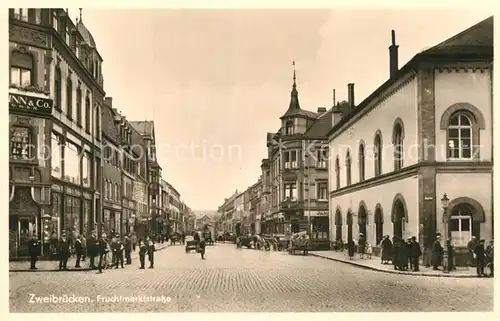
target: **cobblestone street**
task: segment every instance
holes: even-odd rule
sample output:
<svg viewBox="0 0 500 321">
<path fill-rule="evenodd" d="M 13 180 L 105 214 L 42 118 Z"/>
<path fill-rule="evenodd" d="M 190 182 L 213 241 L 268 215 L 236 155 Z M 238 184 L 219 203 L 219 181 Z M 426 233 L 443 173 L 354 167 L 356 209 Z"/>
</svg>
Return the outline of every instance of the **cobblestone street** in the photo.
<svg viewBox="0 0 500 321">
<path fill-rule="evenodd" d="M 347 312 L 454 311 L 491 311 L 493 306 L 493 279 L 461 279 L 387 274 L 358 268 L 345 264 L 308 256 L 291 256 L 284 252 L 268 252 L 245 249 L 237 249 L 231 244 L 218 244 L 207 247 L 207 259 L 202 261 L 196 253 L 185 254 L 183 246 L 174 246 L 156 253 L 155 269 L 139 270 L 137 260 L 125 269 L 107 270 L 102 274 L 91 272 L 10 273 L 10 312 L 121 312 L 125 311 L 146 312 L 234 312 L 238 311 L 259 312 Z M 87 303 L 30 303 L 30 299 L 36 300 L 50 295 L 89 297 Z M 109 302 L 111 297 L 158 296 L 170 299 L 160 302 Z"/>
</svg>

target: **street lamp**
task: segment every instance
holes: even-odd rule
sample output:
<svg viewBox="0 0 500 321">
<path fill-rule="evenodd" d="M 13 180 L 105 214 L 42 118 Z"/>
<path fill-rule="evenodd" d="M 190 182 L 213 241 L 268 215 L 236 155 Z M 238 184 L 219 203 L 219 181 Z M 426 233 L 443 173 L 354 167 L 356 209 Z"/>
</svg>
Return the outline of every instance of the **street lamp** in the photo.
<svg viewBox="0 0 500 321">
<path fill-rule="evenodd" d="M 448 206 L 449 200 L 446 193 L 445 192 L 442 199 L 441 199 L 443 211 L 443 217 L 444 233 L 445 239 L 443 253 L 443 269 L 446 274 L 449 271 L 448 262 L 448 248 L 446 240 L 448 239 Z"/>
</svg>

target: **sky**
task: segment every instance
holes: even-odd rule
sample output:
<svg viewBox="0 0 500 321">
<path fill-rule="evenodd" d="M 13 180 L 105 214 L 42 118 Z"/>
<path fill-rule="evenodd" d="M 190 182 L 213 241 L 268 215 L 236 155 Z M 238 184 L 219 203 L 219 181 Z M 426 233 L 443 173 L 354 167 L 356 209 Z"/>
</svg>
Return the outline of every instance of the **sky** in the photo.
<svg viewBox="0 0 500 321">
<path fill-rule="evenodd" d="M 430 47 L 488 17 L 488 13 L 466 9 L 272 9 L 89 9 L 83 8 L 83 22 L 92 34 L 103 59 L 104 84 L 107 95 L 113 97 L 113 106 L 122 111 L 128 120 L 154 120 L 158 160 L 163 169 L 162 176 L 181 193 L 182 200 L 194 210 L 215 210 L 237 189 L 241 192 L 256 182 L 260 175 L 261 160 L 267 157 L 266 132 L 277 132 L 280 126 L 279 118 L 288 108 L 292 83 L 292 61 L 296 61 L 297 83 L 301 108 L 315 111 L 320 106 L 330 108 L 332 104 L 332 90 L 336 89 L 336 100 L 347 100 L 347 83 L 355 83 L 355 103 L 359 103 L 388 78 L 390 34 L 394 28 L 399 49 L 399 67 L 403 65 L 422 49 Z M 77 9 L 69 9 L 74 21 L 79 14 Z"/>
</svg>

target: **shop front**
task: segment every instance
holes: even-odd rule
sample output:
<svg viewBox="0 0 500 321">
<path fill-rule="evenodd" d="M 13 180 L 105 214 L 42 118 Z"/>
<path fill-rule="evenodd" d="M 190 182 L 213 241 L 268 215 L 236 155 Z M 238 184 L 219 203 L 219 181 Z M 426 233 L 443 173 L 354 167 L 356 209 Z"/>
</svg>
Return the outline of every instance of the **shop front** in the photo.
<svg viewBox="0 0 500 321">
<path fill-rule="evenodd" d="M 116 233 L 120 233 L 121 229 L 121 223 L 122 209 L 120 205 L 115 204 L 105 201 L 104 200 L 103 207 L 103 213 L 102 224 L 104 233 L 109 234 L 112 230 Z"/>
<path fill-rule="evenodd" d="M 311 240 L 313 248 L 317 250 L 325 249 L 329 249 L 329 214 L 328 209 L 324 211 L 310 211 L 310 222 Z"/>
</svg>

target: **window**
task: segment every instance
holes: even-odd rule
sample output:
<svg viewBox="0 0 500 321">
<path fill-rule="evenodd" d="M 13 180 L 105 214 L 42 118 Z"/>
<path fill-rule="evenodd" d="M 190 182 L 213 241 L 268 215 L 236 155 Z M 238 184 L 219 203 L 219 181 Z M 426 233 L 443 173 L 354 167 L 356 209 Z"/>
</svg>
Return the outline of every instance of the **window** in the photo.
<svg viewBox="0 0 500 321">
<path fill-rule="evenodd" d="M 363 143 L 360 143 L 358 152 L 359 164 L 359 180 L 360 182 L 365 180 L 365 147 Z"/>
<path fill-rule="evenodd" d="M 85 152 L 82 158 L 82 185 L 86 187 L 90 187 L 91 167 L 91 158 L 90 153 L 86 152 Z"/>
<path fill-rule="evenodd" d="M 73 118 L 73 113 L 72 102 L 73 104 L 72 94 L 73 88 L 71 80 L 69 76 L 67 80 L 66 91 L 66 108 L 67 116 L 71 121 Z"/>
<path fill-rule="evenodd" d="M 58 21 L 59 23 L 58 16 L 58 15 L 56 11 L 54 10 L 52 14 L 52 24 L 53 28 L 57 31 L 59 30 L 59 26 Z"/>
<path fill-rule="evenodd" d="M 32 136 L 29 128 L 25 127 L 20 127 L 14 126 L 16 127 L 11 127 L 11 141 L 10 139 L 11 158 L 17 160 L 31 160 L 34 153 L 32 142 Z"/>
<path fill-rule="evenodd" d="M 70 25 L 66 25 L 65 32 L 65 41 L 68 46 L 70 46 L 71 36 L 69 28 L 69 26 Z M 68 22 L 66 23 L 68 24 Z"/>
<path fill-rule="evenodd" d="M 11 55 L 10 80 L 10 84 L 21 87 L 32 85 L 33 81 L 33 59 L 31 55 L 17 52 L 13 52 Z"/>
<path fill-rule="evenodd" d="M 456 206 L 452 213 L 450 217 L 449 226 L 450 235 L 453 244 L 458 245 L 466 245 L 473 235 L 472 230 L 473 230 L 472 209 L 468 204 L 461 204 Z"/>
<path fill-rule="evenodd" d="M 66 197 L 65 212 L 64 229 L 68 235 L 68 239 L 73 240 L 76 236 L 75 234 L 80 232 L 80 215 L 81 199 L 67 195 Z"/>
<path fill-rule="evenodd" d="M 19 20 L 28 21 L 28 9 L 26 8 L 14 8 L 14 18 Z"/>
<path fill-rule="evenodd" d="M 401 124 L 400 123 L 396 123 L 394 127 L 393 137 L 394 151 L 394 170 L 398 170 L 402 168 L 403 166 L 403 161 L 404 157 L 403 152 L 403 129 Z"/>
<path fill-rule="evenodd" d="M 374 149 L 375 173 L 375 177 L 381 175 L 382 171 L 382 147 L 381 134 L 377 133 L 374 140 Z"/>
<path fill-rule="evenodd" d="M 294 126 L 293 121 L 289 120 L 290 121 L 286 121 L 285 126 L 285 134 L 288 135 L 293 135 L 294 133 Z"/>
<path fill-rule="evenodd" d="M 79 150 L 78 146 L 68 141 L 65 143 L 64 154 L 64 179 L 74 184 L 81 185 L 80 179 L 81 175 L 80 174 L 80 163 Z"/>
<path fill-rule="evenodd" d="M 76 95 L 76 116 L 77 124 L 80 128 L 82 125 L 82 94 L 81 89 L 82 88 L 78 87 Z"/>
<path fill-rule="evenodd" d="M 61 178 L 62 172 L 61 170 L 62 166 L 62 158 L 61 143 L 61 139 L 59 135 L 53 132 L 51 136 L 51 174 L 52 176 L 57 178 Z"/>
<path fill-rule="evenodd" d="M 41 24 L 41 9 L 32 9 L 34 13 L 34 19 L 36 24 Z"/>
<path fill-rule="evenodd" d="M 348 149 L 346 156 L 346 161 L 345 159 L 346 165 L 346 186 L 352 185 L 351 184 L 351 159 L 350 152 Z"/>
<path fill-rule="evenodd" d="M 321 168 L 327 168 L 328 153 L 329 151 L 328 147 L 324 146 L 326 147 L 323 147 L 319 150 L 317 152 L 317 162 L 316 167 Z"/>
<path fill-rule="evenodd" d="M 54 86 L 55 94 L 55 108 L 60 111 L 62 110 L 62 106 L 61 104 L 62 98 L 61 71 L 59 67 L 56 67 L 55 72 L 55 78 L 54 76 L 55 82 Z"/>
<path fill-rule="evenodd" d="M 318 182 L 317 185 L 317 200 L 328 200 L 328 182 Z"/>
<path fill-rule="evenodd" d="M 328 234 L 329 226 L 328 217 L 315 217 L 313 218 L 312 219 L 312 233 L 311 237 L 312 239 L 321 240 L 327 240 L 329 239 Z"/>
<path fill-rule="evenodd" d="M 95 135 L 96 139 L 99 139 L 100 135 L 101 127 L 100 121 L 101 123 L 100 112 L 100 108 L 97 107 L 95 110 L 95 129 L 96 131 L 94 135 Z"/>
<path fill-rule="evenodd" d="M 285 169 L 296 168 L 298 168 L 297 156 L 298 152 L 296 151 L 289 151 L 283 153 L 284 155 L 284 165 Z"/>
<path fill-rule="evenodd" d="M 340 187 L 340 165 L 339 158 L 337 155 L 335 163 L 336 182 L 336 189 L 339 189 Z"/>
<path fill-rule="evenodd" d="M 458 112 L 451 117 L 448 126 L 448 159 L 472 159 L 472 151 L 471 147 L 472 137 L 472 125 L 471 118 L 464 112 Z"/>
<path fill-rule="evenodd" d="M 107 199 L 108 198 L 107 196 L 108 190 L 107 181 L 105 181 L 103 193 L 105 198 Z"/>
<path fill-rule="evenodd" d="M 285 199 L 288 198 L 291 200 L 295 200 L 297 196 L 297 187 L 296 183 L 285 183 L 284 186 L 284 193 Z"/>
<path fill-rule="evenodd" d="M 85 128 L 86 132 L 90 134 L 91 132 L 91 120 L 90 122 L 91 116 L 90 98 L 87 94 L 87 96 L 85 100 Z"/>
<path fill-rule="evenodd" d="M 80 58 L 80 53 L 79 48 L 80 44 L 78 43 L 76 43 L 75 48 L 75 54 L 77 58 Z"/>
</svg>

